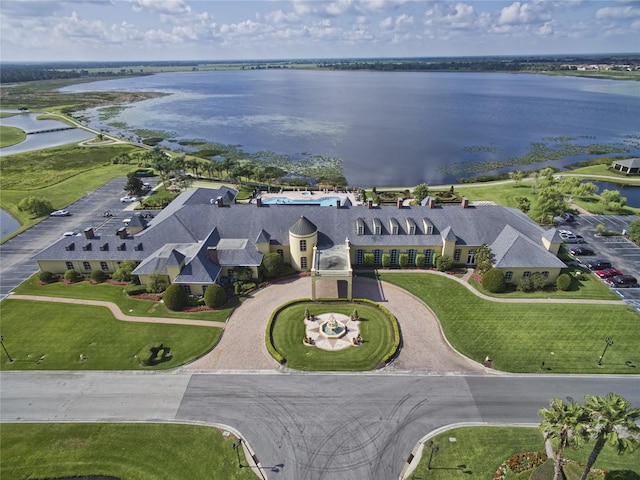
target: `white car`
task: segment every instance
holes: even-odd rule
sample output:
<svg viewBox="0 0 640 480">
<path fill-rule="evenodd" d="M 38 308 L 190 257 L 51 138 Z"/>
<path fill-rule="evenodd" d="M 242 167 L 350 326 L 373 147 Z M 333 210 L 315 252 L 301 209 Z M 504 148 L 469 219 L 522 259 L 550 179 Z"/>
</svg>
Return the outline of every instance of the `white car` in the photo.
<svg viewBox="0 0 640 480">
<path fill-rule="evenodd" d="M 125 196 L 120 198 L 120 201 L 126 203 L 133 202 L 137 201 L 137 197 L 133 196 Z"/>
<path fill-rule="evenodd" d="M 73 231 L 68 231 L 63 233 L 63 236 L 81 236 L 81 233 L 77 230 Z"/>
<path fill-rule="evenodd" d="M 70 214 L 68 210 L 57 210 L 50 213 L 50 216 L 57 217 L 65 216 L 69 216 Z"/>
</svg>

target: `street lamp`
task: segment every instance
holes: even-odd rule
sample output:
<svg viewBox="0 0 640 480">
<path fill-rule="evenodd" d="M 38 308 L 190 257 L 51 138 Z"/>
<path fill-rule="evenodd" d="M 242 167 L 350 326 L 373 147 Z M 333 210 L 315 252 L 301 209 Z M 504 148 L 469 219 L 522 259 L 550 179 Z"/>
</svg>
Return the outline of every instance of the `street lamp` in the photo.
<svg viewBox="0 0 640 480">
<path fill-rule="evenodd" d="M 232 443 L 231 445 L 232 449 L 236 450 L 238 464 L 238 468 L 242 468 L 243 467 L 240 460 L 240 453 L 239 451 L 241 447 L 242 441 L 241 437 L 240 439 L 239 437 L 237 445 L 236 443 Z"/>
<path fill-rule="evenodd" d="M 428 443 L 428 445 L 431 450 L 428 463 L 427 466 L 427 470 L 431 470 L 431 464 L 434 453 L 436 453 L 439 451 L 439 447 L 436 445 L 434 443 L 431 439 Z"/>
<path fill-rule="evenodd" d="M 615 343 L 608 337 L 606 337 L 605 340 L 605 347 L 603 352 L 599 359 L 598 364 L 600 367 L 603 358 L 606 352 L 608 347 L 613 345 Z"/>
<path fill-rule="evenodd" d="M 0 336 L 0 343 L 6 354 L 10 363 L 13 363 L 14 361 L 7 350 L 3 342 L 3 336 Z"/>
</svg>

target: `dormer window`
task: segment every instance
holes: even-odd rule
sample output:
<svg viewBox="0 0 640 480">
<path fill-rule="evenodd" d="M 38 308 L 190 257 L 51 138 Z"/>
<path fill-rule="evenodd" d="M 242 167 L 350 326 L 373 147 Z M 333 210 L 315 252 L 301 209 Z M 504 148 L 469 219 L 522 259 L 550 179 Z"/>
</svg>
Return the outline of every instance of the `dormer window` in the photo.
<svg viewBox="0 0 640 480">
<path fill-rule="evenodd" d="M 423 225 L 424 231 L 426 235 L 432 235 L 433 233 L 434 228 L 432 223 L 429 219 L 425 218 L 423 218 Z"/>
<path fill-rule="evenodd" d="M 381 222 L 378 218 L 374 218 L 372 224 L 372 230 L 375 236 L 376 235 L 381 235 L 382 231 L 382 226 Z"/>
<path fill-rule="evenodd" d="M 357 218 L 355 224 L 355 231 L 357 235 L 364 235 L 365 226 L 364 221 L 362 218 Z"/>
<path fill-rule="evenodd" d="M 399 224 L 397 220 L 397 219 L 393 217 L 389 219 L 389 229 L 392 235 L 398 235 L 399 233 Z"/>
<path fill-rule="evenodd" d="M 415 235 L 417 229 L 415 221 L 411 218 L 407 218 L 406 221 L 406 228 L 409 235 Z"/>
</svg>

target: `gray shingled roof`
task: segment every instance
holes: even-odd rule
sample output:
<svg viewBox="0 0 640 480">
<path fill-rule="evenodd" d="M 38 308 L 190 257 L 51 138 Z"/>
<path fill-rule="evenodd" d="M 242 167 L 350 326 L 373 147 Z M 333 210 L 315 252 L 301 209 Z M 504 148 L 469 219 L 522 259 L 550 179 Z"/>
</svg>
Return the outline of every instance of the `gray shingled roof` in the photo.
<svg viewBox="0 0 640 480">
<path fill-rule="evenodd" d="M 314 233 L 317 231 L 317 227 L 305 217 L 301 216 L 289 229 L 289 232 L 295 235 L 309 235 Z"/>
<path fill-rule="evenodd" d="M 490 246 L 491 250 L 494 255 L 494 266 L 498 268 L 562 268 L 567 266 L 538 243 L 534 242 L 509 225 L 506 225 L 495 240 Z"/>
<path fill-rule="evenodd" d="M 640 168 L 640 158 L 633 158 L 629 159 L 621 160 L 617 160 L 613 163 L 620 165 L 630 168 Z"/>
</svg>

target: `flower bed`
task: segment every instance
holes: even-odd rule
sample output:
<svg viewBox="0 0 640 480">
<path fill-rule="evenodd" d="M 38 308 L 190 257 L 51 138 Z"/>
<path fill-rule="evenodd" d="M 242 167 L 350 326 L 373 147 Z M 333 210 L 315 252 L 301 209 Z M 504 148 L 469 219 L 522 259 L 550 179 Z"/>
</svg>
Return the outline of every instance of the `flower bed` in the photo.
<svg viewBox="0 0 640 480">
<path fill-rule="evenodd" d="M 145 300 L 160 301 L 161 299 L 161 297 L 153 295 L 133 295 L 129 297 L 131 298 Z"/>
<path fill-rule="evenodd" d="M 508 471 L 511 471 L 517 474 L 530 470 L 543 464 L 548 458 L 545 452 L 523 452 L 514 455 L 501 464 L 493 475 L 493 480 L 505 480 Z"/>
</svg>

